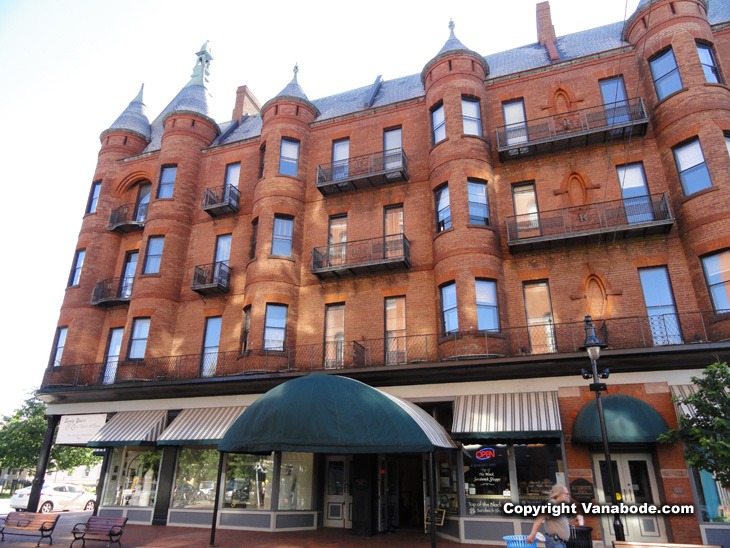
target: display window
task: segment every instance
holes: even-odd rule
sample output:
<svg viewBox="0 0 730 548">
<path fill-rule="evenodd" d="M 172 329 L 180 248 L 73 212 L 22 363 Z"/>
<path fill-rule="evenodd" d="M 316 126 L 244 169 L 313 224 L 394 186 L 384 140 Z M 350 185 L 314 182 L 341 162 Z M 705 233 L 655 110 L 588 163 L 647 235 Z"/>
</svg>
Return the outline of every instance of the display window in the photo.
<svg viewBox="0 0 730 548">
<path fill-rule="evenodd" d="M 436 464 L 438 472 L 438 508 L 446 510 L 447 515 L 459 515 L 458 496 L 458 473 L 455 454 L 449 453 L 436 453 Z"/>
<path fill-rule="evenodd" d="M 518 500 L 520 504 L 541 504 L 545 501 L 550 490 L 555 483 L 565 484 L 563 473 L 563 464 L 560 444 L 522 444 L 513 446 L 517 481 Z"/>
<path fill-rule="evenodd" d="M 281 458 L 278 503 L 278 510 L 312 510 L 312 504 L 314 457 L 313 453 L 305 453 L 283 452 Z"/>
<path fill-rule="evenodd" d="M 171 504 L 173 508 L 213 508 L 216 494 L 216 483 L 219 458 L 219 453 L 216 448 L 198 447 L 182 447 L 179 453 L 172 499 Z"/>
<path fill-rule="evenodd" d="M 271 503 L 272 479 L 274 467 L 274 453 L 267 455 L 229 454 L 228 453 L 225 478 L 225 489 L 223 499 L 223 508 L 233 508 L 267 510 L 271 510 Z"/>
<path fill-rule="evenodd" d="M 150 507 L 154 506 L 156 497 L 161 457 L 161 451 L 153 448 L 135 447 L 113 447 L 112 453 L 102 500 L 102 504 L 106 506 L 127 506 Z"/>
<path fill-rule="evenodd" d="M 703 470 L 693 472 L 699 499 L 700 520 L 704 522 L 723 523 L 730 523 L 730 489 L 724 487 L 717 481 L 712 473 Z"/>
</svg>

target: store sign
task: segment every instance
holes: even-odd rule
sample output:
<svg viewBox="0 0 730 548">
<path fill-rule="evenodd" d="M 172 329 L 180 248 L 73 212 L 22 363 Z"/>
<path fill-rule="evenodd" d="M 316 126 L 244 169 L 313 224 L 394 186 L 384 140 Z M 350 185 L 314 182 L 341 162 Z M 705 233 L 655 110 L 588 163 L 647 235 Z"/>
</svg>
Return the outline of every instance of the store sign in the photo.
<svg viewBox="0 0 730 548">
<path fill-rule="evenodd" d="M 582 478 L 577 478 L 570 483 L 570 489 L 572 498 L 581 503 L 587 503 L 592 501 L 595 497 L 593 484 L 587 480 Z"/>
<path fill-rule="evenodd" d="M 496 453 L 495 449 L 491 448 L 486 448 L 484 447 L 476 451 L 475 456 L 476 459 L 482 461 L 488 460 L 495 457 Z"/>
<path fill-rule="evenodd" d="M 62 416 L 59 424 L 56 440 L 56 444 L 63 445 L 84 445 L 103 427 L 106 422 L 107 414 L 94 414 L 92 415 L 66 415 Z"/>
</svg>

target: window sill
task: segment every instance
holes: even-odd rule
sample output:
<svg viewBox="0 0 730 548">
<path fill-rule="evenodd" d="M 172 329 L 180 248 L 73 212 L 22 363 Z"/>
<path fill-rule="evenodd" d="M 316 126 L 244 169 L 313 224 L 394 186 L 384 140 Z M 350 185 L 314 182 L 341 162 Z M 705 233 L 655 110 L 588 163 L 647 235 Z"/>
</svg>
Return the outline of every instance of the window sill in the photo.
<svg viewBox="0 0 730 548">
<path fill-rule="evenodd" d="M 485 137 L 481 135 L 469 134 L 464 133 L 460 135 L 463 138 L 473 138 L 482 141 L 486 144 L 489 144 L 489 142 Z"/>
<path fill-rule="evenodd" d="M 175 198 L 173 197 L 169 197 L 171 198 L 156 198 L 155 200 L 156 202 L 163 201 L 175 201 Z"/>
<path fill-rule="evenodd" d="M 302 182 L 302 180 L 300 177 L 296 176 L 289 175 L 287 174 L 277 173 L 276 177 L 278 177 L 290 179 L 300 182 Z"/>
<path fill-rule="evenodd" d="M 712 324 L 728 320 L 730 320 L 730 311 L 725 311 L 727 312 L 723 312 L 719 313 L 715 312 L 713 317 L 710 319 L 710 323 Z"/>
<path fill-rule="evenodd" d="M 672 93 L 660 100 L 658 102 L 655 106 L 656 109 L 658 107 L 673 97 L 682 93 L 688 91 L 688 88 L 684 87 Z"/>
<path fill-rule="evenodd" d="M 717 87 L 725 89 L 729 91 L 730 91 L 730 87 L 726 84 L 722 83 L 716 83 L 706 82 L 704 85 L 708 87 Z"/>
<path fill-rule="evenodd" d="M 697 197 L 702 196 L 711 192 L 719 191 L 719 187 L 714 186 L 710 186 L 710 187 L 697 191 L 687 196 L 682 200 L 681 205 L 683 205 L 687 202 Z"/>
<path fill-rule="evenodd" d="M 96 216 L 97 214 L 96 210 L 95 212 L 88 212 L 84 214 L 83 218 L 85 219 L 87 217 Z"/>
<path fill-rule="evenodd" d="M 65 289 L 76 289 L 80 287 L 80 284 L 75 284 L 77 285 L 70 285 Z"/>
<path fill-rule="evenodd" d="M 433 151 L 434 149 L 440 145 L 449 141 L 449 139 L 450 138 L 446 137 L 445 138 L 439 141 L 439 142 L 432 145 L 429 150 L 429 153 Z"/>
<path fill-rule="evenodd" d="M 251 259 L 250 258 L 246 264 L 247 269 L 248 267 L 251 263 L 256 262 L 257 258 L 255 257 Z"/>
<path fill-rule="evenodd" d="M 438 344 L 454 340 L 455 339 L 459 339 L 463 338 L 463 333 L 456 331 L 455 332 L 444 334 L 439 334 L 438 339 Z"/>
<path fill-rule="evenodd" d="M 296 261 L 293 257 L 269 254 L 268 257 L 270 259 L 286 260 L 287 261 L 296 262 Z"/>
<path fill-rule="evenodd" d="M 489 225 L 473 224 L 469 223 L 468 225 L 467 223 L 467 228 L 472 228 L 489 230 L 495 232 L 497 232 L 497 228 L 495 226 Z"/>
<path fill-rule="evenodd" d="M 441 236 L 447 233 L 451 232 L 455 230 L 453 226 L 449 228 L 436 233 L 433 238 L 434 241 Z"/>
<path fill-rule="evenodd" d="M 501 331 L 479 330 L 476 332 L 481 335 L 486 335 L 491 338 L 496 338 L 505 340 L 507 339 L 507 335 L 500 330 Z"/>
<path fill-rule="evenodd" d="M 159 273 L 143 273 L 138 277 L 143 278 L 161 278 L 161 274 Z"/>
</svg>

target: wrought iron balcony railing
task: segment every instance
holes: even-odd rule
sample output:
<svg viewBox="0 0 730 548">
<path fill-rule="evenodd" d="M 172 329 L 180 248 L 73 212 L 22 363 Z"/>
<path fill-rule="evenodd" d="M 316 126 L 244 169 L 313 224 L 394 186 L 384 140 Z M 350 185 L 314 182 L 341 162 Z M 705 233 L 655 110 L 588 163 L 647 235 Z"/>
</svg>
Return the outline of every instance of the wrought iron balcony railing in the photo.
<svg viewBox="0 0 730 548">
<path fill-rule="evenodd" d="M 200 294 L 224 293 L 230 291 L 230 283 L 231 269 L 226 262 L 216 262 L 211 264 L 199 265 L 195 267 L 191 289 Z"/>
<path fill-rule="evenodd" d="M 592 144 L 610 140 L 616 140 L 644 134 L 648 123 L 648 117 L 641 97 L 626 100 L 568 112 L 498 127 L 496 131 L 497 145 L 501 161 L 554 151 L 558 149 Z"/>
<path fill-rule="evenodd" d="M 142 230 L 146 221 L 149 203 L 141 204 L 132 203 L 125 204 L 114 210 L 111 213 L 109 222 L 107 226 L 107 230 L 116 230 L 123 233 L 130 232 L 137 230 Z"/>
<path fill-rule="evenodd" d="M 240 192 L 237 187 L 227 184 L 222 186 L 206 189 L 203 201 L 202 209 L 210 215 L 214 217 L 230 213 L 234 213 L 239 211 L 240 198 Z"/>
<path fill-rule="evenodd" d="M 408 159 L 402 148 L 398 148 L 359 156 L 318 166 L 316 186 L 324 196 L 364 188 L 369 188 L 393 182 L 408 180 Z"/>
<path fill-rule="evenodd" d="M 547 323 L 507 328 L 496 331 L 473 331 L 444 334 L 402 335 L 394 333 L 385 338 L 353 341 L 339 341 L 308 345 L 267 344 L 269 348 L 249 348 L 242 352 L 237 351 L 147 358 L 134 360 L 52 367 L 47 370 L 42 385 L 43 389 L 73 386 L 90 386 L 129 382 L 154 381 L 160 382 L 287 372 L 306 372 L 332 369 L 395 368 L 409 364 L 449 362 L 463 360 L 484 360 L 494 364 L 504 358 L 565 353 L 580 353 L 585 340 L 584 322 Z M 716 312 L 705 311 L 649 316 L 637 316 L 594 320 L 599 338 L 608 345 L 608 350 L 650 348 L 664 348 L 673 346 L 724 342 L 730 346 L 730 321 L 716 321 Z M 713 352 L 720 347 L 713 345 Z"/>
<path fill-rule="evenodd" d="M 507 241 L 510 248 L 533 248 L 553 246 L 558 241 L 573 239 L 582 243 L 591 236 L 610 233 L 612 237 L 623 238 L 669 232 L 674 221 L 667 197 L 664 193 L 590 204 L 542 212 L 531 213 L 507 217 L 506 222 L 508 236 Z"/>
<path fill-rule="evenodd" d="M 112 305 L 129 302 L 132 293 L 134 282 L 134 277 L 117 277 L 104 280 L 96 284 L 92 293 L 91 304 L 96 305 Z"/>
<path fill-rule="evenodd" d="M 354 275 L 365 272 L 373 272 L 403 268 L 410 268 L 410 243 L 403 233 L 376 238 L 340 243 L 317 247 L 313 248 L 311 272 L 321 278 L 348 275 Z"/>
</svg>

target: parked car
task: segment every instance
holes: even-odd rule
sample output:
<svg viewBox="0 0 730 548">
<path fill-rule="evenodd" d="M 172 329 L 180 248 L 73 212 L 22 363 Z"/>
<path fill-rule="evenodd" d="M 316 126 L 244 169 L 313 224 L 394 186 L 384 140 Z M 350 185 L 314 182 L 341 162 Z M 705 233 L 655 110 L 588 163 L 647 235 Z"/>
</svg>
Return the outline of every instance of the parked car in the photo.
<svg viewBox="0 0 730 548">
<path fill-rule="evenodd" d="M 81 487 L 76 485 L 57 483 L 47 483 L 43 485 L 38 506 L 38 511 L 42 513 L 48 513 L 52 511 L 75 510 L 93 511 L 95 507 L 95 495 L 86 491 Z M 15 490 L 10 500 L 10 507 L 17 511 L 22 511 L 26 510 L 29 496 L 31 492 L 31 487 Z"/>
</svg>

